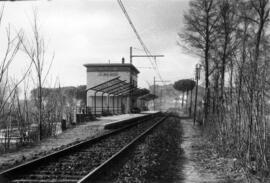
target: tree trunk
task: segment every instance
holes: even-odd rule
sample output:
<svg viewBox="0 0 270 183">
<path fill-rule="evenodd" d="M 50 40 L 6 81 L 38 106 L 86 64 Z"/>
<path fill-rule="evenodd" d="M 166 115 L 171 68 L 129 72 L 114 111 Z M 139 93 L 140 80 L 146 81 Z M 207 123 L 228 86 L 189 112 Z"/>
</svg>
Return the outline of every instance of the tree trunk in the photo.
<svg viewBox="0 0 270 183">
<path fill-rule="evenodd" d="M 205 97 L 206 95 L 204 106 L 204 121 L 207 121 L 208 117 L 209 107 L 210 101 L 210 97 L 209 80 L 209 56 L 210 40 L 209 23 L 209 12 L 207 11 L 206 25 L 205 29 L 206 29 L 205 49 L 204 55 L 205 65 Z"/>
<path fill-rule="evenodd" d="M 189 113 L 189 117 L 191 117 L 192 111 L 192 104 L 193 100 L 192 102 L 193 93 L 193 89 L 191 90 L 190 101 Z"/>
<path fill-rule="evenodd" d="M 42 93 L 41 78 L 40 74 L 37 75 L 39 75 L 38 79 L 39 83 L 38 92 L 38 112 L 39 128 L 39 133 L 40 131 L 39 136 L 40 136 L 39 140 L 42 140 L 43 135 L 42 130 L 43 130 L 42 125 L 43 125 L 42 122 Z"/>
</svg>

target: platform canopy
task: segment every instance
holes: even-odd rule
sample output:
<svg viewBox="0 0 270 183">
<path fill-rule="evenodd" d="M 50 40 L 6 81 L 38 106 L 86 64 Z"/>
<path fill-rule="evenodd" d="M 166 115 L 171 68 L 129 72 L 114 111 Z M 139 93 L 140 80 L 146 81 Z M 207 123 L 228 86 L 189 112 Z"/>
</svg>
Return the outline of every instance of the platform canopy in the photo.
<svg viewBox="0 0 270 183">
<path fill-rule="evenodd" d="M 150 91 L 149 90 L 145 88 L 141 89 L 140 88 L 138 89 L 137 90 L 133 92 L 133 96 L 138 97 L 140 97 L 150 93 Z"/>
<path fill-rule="evenodd" d="M 148 101 L 153 100 L 157 98 L 159 98 L 155 95 L 150 93 L 148 94 L 147 94 L 141 97 L 138 98 L 141 100 Z"/>
<path fill-rule="evenodd" d="M 100 92 L 110 94 L 116 96 L 125 96 L 129 94 L 135 92 L 137 92 L 142 89 L 140 89 L 130 84 L 125 81 L 118 79 L 121 77 L 117 77 L 112 79 L 95 86 L 87 89 L 86 91 L 93 90 L 97 92 Z"/>
</svg>

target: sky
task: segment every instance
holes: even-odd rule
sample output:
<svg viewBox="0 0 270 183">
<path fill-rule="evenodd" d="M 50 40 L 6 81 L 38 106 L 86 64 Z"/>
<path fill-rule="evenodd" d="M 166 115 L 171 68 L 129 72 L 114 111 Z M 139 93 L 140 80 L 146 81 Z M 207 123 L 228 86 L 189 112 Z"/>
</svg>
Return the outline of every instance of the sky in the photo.
<svg viewBox="0 0 270 183">
<path fill-rule="evenodd" d="M 32 33 L 31 28 L 33 20 L 33 11 L 36 10 L 38 15 L 39 30 L 46 42 L 47 66 L 54 54 L 54 59 L 46 85 L 53 85 L 56 80 L 61 82 L 61 86 L 76 86 L 86 84 L 86 69 L 82 64 L 91 63 L 120 63 L 123 56 L 128 63 L 129 61 L 129 46 L 134 47 L 133 54 L 145 54 L 121 9 L 116 0 L 54 0 L 48 1 L 43 0 L 39 1 L 10 2 L 0 3 L 5 5 L 3 20 L 0 27 L 0 37 L 2 44 L 5 39 L 6 28 L 9 24 L 13 34 L 23 29 L 26 40 L 31 38 Z M 180 79 L 193 78 L 195 65 L 200 60 L 194 56 L 186 54 L 177 44 L 179 40 L 177 35 L 183 28 L 183 13 L 188 10 L 188 0 L 122 0 L 123 3 L 131 19 L 145 44 L 152 54 L 161 54 L 166 56 L 157 59 L 157 64 L 163 80 L 173 83 Z M 150 68 L 151 64 L 148 58 L 133 58 L 133 64 L 140 70 L 139 79 L 139 87 L 148 87 L 148 84 L 152 84 L 154 76 L 159 80 L 158 76 L 154 70 Z M 16 57 L 11 66 L 10 75 L 16 78 L 23 74 L 29 63 L 24 53 L 20 52 Z M 0 47 L 0 59 L 3 58 L 4 43 Z"/>
</svg>

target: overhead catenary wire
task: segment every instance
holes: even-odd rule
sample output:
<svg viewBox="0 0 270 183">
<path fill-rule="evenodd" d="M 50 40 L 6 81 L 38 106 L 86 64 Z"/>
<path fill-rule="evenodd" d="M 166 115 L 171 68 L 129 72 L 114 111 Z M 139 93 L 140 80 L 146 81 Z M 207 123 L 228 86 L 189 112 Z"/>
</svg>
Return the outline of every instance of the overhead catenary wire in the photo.
<svg viewBox="0 0 270 183">
<path fill-rule="evenodd" d="M 151 56 L 152 55 L 148 48 L 146 46 L 139 34 L 129 15 L 128 14 L 126 9 L 124 5 L 121 0 L 117 0 L 118 3 L 120 7 L 128 21 L 132 29 L 141 45 L 143 49 L 143 50 L 147 56 Z M 151 64 L 157 75 L 163 84 L 164 85 L 166 85 L 166 83 L 163 79 L 160 73 L 157 63 L 156 64 L 156 59 L 151 57 L 148 57 L 149 60 Z M 176 95 L 177 97 L 177 95 L 174 91 L 174 95 Z"/>
<path fill-rule="evenodd" d="M 132 29 L 141 45 L 143 49 L 147 56 L 148 55 L 152 55 L 151 53 L 146 46 L 143 41 L 134 25 L 125 8 L 121 0 L 118 0 L 118 3 L 120 7 L 128 21 Z M 153 68 L 154 68 L 161 80 L 163 80 L 160 73 L 159 72 L 158 67 L 155 60 L 154 61 L 153 63 L 151 56 L 150 58 L 149 56 L 149 60 Z"/>
</svg>

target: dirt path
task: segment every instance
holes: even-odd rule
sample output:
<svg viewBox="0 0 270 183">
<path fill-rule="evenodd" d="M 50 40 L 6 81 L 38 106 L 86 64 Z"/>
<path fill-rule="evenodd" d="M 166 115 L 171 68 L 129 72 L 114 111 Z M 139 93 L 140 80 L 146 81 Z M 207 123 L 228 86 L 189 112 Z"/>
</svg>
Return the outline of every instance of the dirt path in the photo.
<svg viewBox="0 0 270 183">
<path fill-rule="evenodd" d="M 218 155 L 207 140 L 201 136 L 201 132 L 198 126 L 193 126 L 193 120 L 181 120 L 182 125 L 184 134 L 183 139 L 181 146 L 184 150 L 185 162 L 183 168 L 180 173 L 184 176 L 185 180 L 182 182 L 189 183 L 231 183 L 229 182 L 240 183 L 245 182 L 243 179 L 243 173 L 236 168 L 237 160 L 233 158 L 228 158 L 218 157 Z"/>
</svg>

